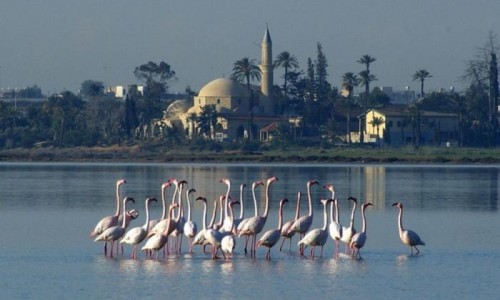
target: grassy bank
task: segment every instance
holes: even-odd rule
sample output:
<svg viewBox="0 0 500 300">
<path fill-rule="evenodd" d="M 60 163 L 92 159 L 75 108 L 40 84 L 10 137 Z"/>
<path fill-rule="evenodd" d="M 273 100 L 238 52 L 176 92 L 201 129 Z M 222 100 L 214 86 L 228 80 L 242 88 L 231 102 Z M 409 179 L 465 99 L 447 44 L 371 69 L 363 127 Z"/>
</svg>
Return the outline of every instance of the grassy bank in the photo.
<svg viewBox="0 0 500 300">
<path fill-rule="evenodd" d="M 390 148 L 370 148 L 342 147 L 329 149 L 309 148 L 288 148 L 284 150 L 273 150 L 249 153 L 236 150 L 219 152 L 191 150 L 187 148 L 172 150 L 168 150 L 158 147 L 143 148 L 138 146 L 115 146 L 109 147 L 44 148 L 0 150 L 0 161 L 55 161 L 62 162 L 66 161 L 127 162 L 297 162 L 320 163 L 463 163 L 482 163 L 487 164 L 500 163 L 500 149 L 466 148 L 422 147 L 417 149 L 410 147 L 394 149 Z"/>
</svg>

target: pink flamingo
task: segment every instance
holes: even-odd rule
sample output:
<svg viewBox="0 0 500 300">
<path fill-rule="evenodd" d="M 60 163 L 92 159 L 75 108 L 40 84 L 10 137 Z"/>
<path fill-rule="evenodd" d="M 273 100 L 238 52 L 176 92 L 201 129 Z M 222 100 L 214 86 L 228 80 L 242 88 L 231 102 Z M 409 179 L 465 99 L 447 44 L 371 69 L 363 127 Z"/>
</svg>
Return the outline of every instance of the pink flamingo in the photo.
<svg viewBox="0 0 500 300">
<path fill-rule="evenodd" d="M 393 207 L 398 207 L 399 209 L 398 221 L 399 233 L 400 238 L 403 243 L 404 244 L 410 246 L 411 253 L 413 256 L 413 247 L 417 251 L 416 254 L 419 254 L 419 249 L 415 246 L 421 245 L 425 246 L 425 242 L 423 242 L 417 233 L 411 230 L 405 230 L 403 227 L 402 221 L 403 209 L 403 204 L 399 202 L 397 202 L 392 204 Z"/>
<path fill-rule="evenodd" d="M 236 244 L 236 242 L 234 238 L 234 213 L 233 206 L 236 204 L 240 204 L 240 202 L 238 201 L 230 201 L 228 205 L 229 207 L 229 212 L 231 220 L 232 220 L 230 226 L 227 231 L 223 232 L 223 236 L 221 240 L 221 250 L 225 259 L 232 257 Z"/>
<path fill-rule="evenodd" d="M 353 206 L 351 214 L 350 222 L 349 227 L 342 227 L 342 232 L 341 241 L 346 244 L 345 251 L 346 253 L 350 252 L 349 244 L 350 244 L 352 236 L 356 234 L 356 230 L 354 227 L 354 216 L 357 204 L 357 199 L 353 197 L 349 197 L 348 200 L 353 201 Z"/>
<path fill-rule="evenodd" d="M 170 182 L 168 181 L 161 185 L 161 193 L 162 209 L 162 213 L 160 218 L 158 219 L 153 219 L 149 221 L 149 230 L 150 230 L 156 226 L 158 222 L 167 217 L 167 207 L 165 197 L 165 190 L 170 186 Z"/>
<path fill-rule="evenodd" d="M 205 232 L 206 228 L 213 228 L 214 222 L 215 222 L 216 214 L 218 206 L 218 200 L 214 200 L 214 203 L 213 210 L 210 223 L 207 225 L 205 224 L 203 228 L 197 233 L 192 242 L 192 246 L 197 245 L 202 245 L 203 247 L 203 251 L 205 254 L 205 248 L 208 243 L 206 242 L 205 237 Z M 205 218 L 203 222 L 207 223 L 206 222 L 206 215 L 207 213 L 205 209 L 204 212 L 204 216 Z M 204 197 L 199 197 L 195 200 L 202 200 L 198 198 L 202 198 Z"/>
<path fill-rule="evenodd" d="M 326 230 L 328 221 L 327 218 L 327 210 L 326 208 L 328 203 L 333 200 L 329 199 L 323 199 L 319 201 L 323 204 L 323 210 L 324 224 L 322 228 L 317 228 L 310 231 L 298 242 L 298 247 L 302 246 L 305 248 L 309 246 L 311 247 L 311 256 L 314 260 L 315 250 L 315 246 L 321 246 L 320 256 L 322 256 L 323 248 L 328 238 L 328 234 Z"/>
<path fill-rule="evenodd" d="M 280 203 L 278 215 L 278 228 L 276 229 L 269 230 L 264 233 L 257 243 L 257 247 L 260 246 L 264 246 L 268 248 L 265 258 L 268 260 L 272 259 L 271 258 L 271 254 L 270 253 L 271 249 L 279 240 L 281 236 L 282 229 L 283 209 L 284 204 L 288 202 L 287 198 L 280 200 Z"/>
<path fill-rule="evenodd" d="M 146 252 L 150 252 L 149 258 L 152 258 L 152 251 L 156 252 L 155 258 L 158 259 L 159 250 L 165 247 L 166 243 L 167 243 L 169 234 L 173 231 L 173 229 L 170 222 L 166 222 L 167 226 L 164 231 L 158 234 L 153 235 L 150 239 L 147 240 L 145 244 L 140 251 Z M 174 208 L 178 207 L 178 203 L 174 203 L 169 205 L 168 215 L 167 219 L 172 219 L 172 213 Z"/>
<path fill-rule="evenodd" d="M 332 192 L 332 200 L 330 207 L 330 218 L 329 233 L 330 237 L 334 240 L 335 244 L 335 255 L 338 256 L 340 243 L 340 240 L 342 236 L 342 227 L 338 220 L 339 216 L 338 199 L 335 198 L 335 190 L 334 186 L 330 184 L 326 184 L 324 187 Z M 335 212 L 334 210 L 335 207 Z"/>
<path fill-rule="evenodd" d="M 188 217 L 185 224 L 184 225 L 184 235 L 188 238 L 189 244 L 189 253 L 192 253 L 192 242 L 197 233 L 197 225 L 193 220 L 192 222 L 191 213 L 191 207 L 190 194 L 196 192 L 196 190 L 192 188 L 188 190 L 187 189 L 186 196 L 188 212 Z"/>
<path fill-rule="evenodd" d="M 117 226 L 119 224 L 120 210 L 120 201 L 121 197 L 120 192 L 120 187 L 126 183 L 125 179 L 121 179 L 116 182 L 116 210 L 114 215 L 103 217 L 97 224 L 94 229 L 90 234 L 91 238 L 99 235 L 107 229 L 111 227 Z M 107 255 L 107 240 L 104 245 L 104 254 Z"/>
<path fill-rule="evenodd" d="M 233 225 L 233 219 L 229 216 L 228 207 L 228 202 L 231 186 L 231 182 L 228 178 L 224 178 L 219 181 L 227 185 L 227 190 L 225 195 L 224 210 L 223 208 L 224 214 L 224 218 L 222 226 L 222 231 L 227 232 Z"/>
<path fill-rule="evenodd" d="M 362 220 L 362 231 L 355 234 L 352 238 L 350 244 L 350 248 L 355 249 L 356 252 L 354 254 L 357 258 L 361 259 L 360 249 L 364 246 L 367 237 L 366 232 L 366 227 L 367 229 L 366 223 L 365 208 L 373 205 L 373 204 L 369 202 L 364 204 L 363 204 L 361 208 Z"/>
<path fill-rule="evenodd" d="M 295 231 L 291 230 L 290 229 L 290 228 L 295 221 L 299 218 L 300 210 L 300 205 L 301 193 L 300 190 L 297 194 L 297 201 L 295 215 L 294 219 L 286 222 L 287 223 L 284 223 L 281 229 L 281 235 L 283 238 L 280 247 L 280 251 L 282 251 L 282 248 L 284 243 L 286 239 L 289 239 L 289 251 L 291 250 L 292 238 L 295 234 Z"/>
<path fill-rule="evenodd" d="M 258 216 L 258 206 L 256 197 L 255 192 L 256 187 L 257 187 L 265 184 L 261 181 L 254 181 L 252 185 L 252 194 L 254 206 L 255 213 L 254 217 Z M 244 227 L 245 227 L 247 222 L 253 218 L 253 217 L 249 217 L 241 220 L 237 227 L 236 232 L 238 235 Z M 247 253 L 248 239 L 249 235 L 245 235 L 245 245 L 244 250 L 245 254 Z"/>
<path fill-rule="evenodd" d="M 145 224 L 140 227 L 135 227 L 126 232 L 126 233 L 120 242 L 121 244 L 125 243 L 133 246 L 133 249 L 131 255 L 132 260 L 137 258 L 137 248 L 138 244 L 142 242 L 146 237 L 150 224 L 149 210 L 149 206 L 151 202 L 157 202 L 156 198 L 147 198 L 145 201 L 146 219 Z"/>
<path fill-rule="evenodd" d="M 95 242 L 100 241 L 106 241 L 104 242 L 110 241 L 111 250 L 110 251 L 110 257 L 113 257 L 113 249 L 114 241 L 118 240 L 119 239 L 124 235 L 126 228 L 126 223 L 125 219 L 126 211 L 126 205 L 128 201 L 135 203 L 134 199 L 130 197 L 125 197 L 123 200 L 123 205 L 124 209 L 123 214 L 123 221 L 121 226 L 114 226 L 107 229 L 94 239 Z"/>
<path fill-rule="evenodd" d="M 269 208 L 269 189 L 271 185 L 279 179 L 274 176 L 268 179 L 267 182 L 265 192 L 265 207 L 263 215 L 254 217 L 249 220 L 242 229 L 239 234 L 240 238 L 243 235 L 248 235 L 252 236 L 251 247 L 251 253 L 255 259 L 256 249 L 256 235 L 261 232 L 266 222 L 268 214 Z"/>
<path fill-rule="evenodd" d="M 291 231 L 295 231 L 295 232 L 300 234 L 300 239 L 302 239 L 311 226 L 313 221 L 313 212 L 311 192 L 311 186 L 318 184 L 319 183 L 315 180 L 309 180 L 306 185 L 307 190 L 307 194 L 309 209 L 308 215 L 303 216 L 297 219 L 292 225 L 289 230 L 289 232 Z M 303 247 L 299 246 L 299 252 L 302 256 L 303 254 Z"/>
</svg>

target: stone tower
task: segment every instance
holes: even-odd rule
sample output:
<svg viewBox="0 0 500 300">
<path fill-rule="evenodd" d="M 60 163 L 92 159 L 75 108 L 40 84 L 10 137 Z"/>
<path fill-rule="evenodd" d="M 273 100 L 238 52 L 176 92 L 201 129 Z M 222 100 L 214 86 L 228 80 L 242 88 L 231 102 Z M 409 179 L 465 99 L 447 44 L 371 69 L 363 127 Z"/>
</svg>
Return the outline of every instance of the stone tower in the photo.
<svg viewBox="0 0 500 300">
<path fill-rule="evenodd" d="M 261 91 L 265 98 L 260 101 L 261 106 L 264 108 L 264 113 L 269 115 L 274 113 L 273 88 L 273 72 L 272 47 L 272 43 L 268 28 L 267 27 L 261 45 L 261 62 L 260 66 L 261 72 Z"/>
</svg>

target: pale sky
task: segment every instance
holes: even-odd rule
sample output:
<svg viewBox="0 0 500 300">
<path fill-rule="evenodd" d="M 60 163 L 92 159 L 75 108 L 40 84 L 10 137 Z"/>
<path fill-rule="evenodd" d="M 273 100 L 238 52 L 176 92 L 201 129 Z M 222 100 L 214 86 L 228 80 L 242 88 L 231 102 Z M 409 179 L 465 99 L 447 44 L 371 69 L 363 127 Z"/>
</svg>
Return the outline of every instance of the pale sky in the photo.
<svg viewBox="0 0 500 300">
<path fill-rule="evenodd" d="M 301 69 L 306 70 L 307 57 L 316 58 L 316 43 L 320 41 L 328 61 L 329 81 L 339 88 L 343 73 L 362 71 L 363 66 L 355 62 L 366 53 L 378 59 L 371 66 L 371 71 L 378 77 L 377 86 L 389 86 L 402 91 L 407 85 L 413 90 L 419 90 L 419 83 L 410 79 L 417 69 L 427 69 L 433 77 L 426 80 L 426 91 L 453 86 L 462 91 L 464 85 L 459 79 L 467 64 L 488 41 L 490 31 L 497 36 L 500 32 L 500 0 L 349 0 L 299 0 L 143 0 L 1 0 L 0 5 L 0 88 L 24 87 L 36 84 L 46 93 L 52 94 L 66 89 L 76 92 L 86 79 L 103 81 L 105 85 L 121 85 L 138 83 L 133 74 L 134 68 L 149 61 L 170 63 L 179 80 L 171 85 L 170 92 L 183 91 L 188 84 L 195 92 L 213 79 L 230 75 L 233 63 L 246 56 L 261 61 L 259 44 L 268 24 L 273 43 L 273 58 L 283 51 L 288 51 L 298 58 Z M 281 69 L 275 72 L 275 83 L 282 84 Z"/>
</svg>

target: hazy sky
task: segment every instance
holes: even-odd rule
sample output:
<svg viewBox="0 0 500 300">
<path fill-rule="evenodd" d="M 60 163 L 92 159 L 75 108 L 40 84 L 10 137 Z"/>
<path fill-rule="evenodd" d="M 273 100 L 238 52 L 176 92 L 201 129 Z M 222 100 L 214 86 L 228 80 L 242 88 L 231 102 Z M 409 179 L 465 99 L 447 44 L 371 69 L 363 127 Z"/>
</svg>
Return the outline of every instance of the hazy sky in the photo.
<svg viewBox="0 0 500 300">
<path fill-rule="evenodd" d="M 301 68 L 305 70 L 307 57 L 316 58 L 316 43 L 320 41 L 328 61 L 329 80 L 335 86 L 340 86 L 342 73 L 362 71 L 363 66 L 355 62 L 366 53 L 378 59 L 370 68 L 378 78 L 376 85 L 391 86 L 397 91 L 407 86 L 416 91 L 420 86 L 410 78 L 417 69 L 427 69 L 434 76 L 426 81 L 426 87 L 432 90 L 454 86 L 460 90 L 463 85 L 458 79 L 464 72 L 466 62 L 474 58 L 480 47 L 486 44 L 490 33 L 500 34 L 500 0 L 352 0 L 348 1 L 330 0 L 176 0 L 84 0 L 1 0 L 0 5 L 0 88 L 21 87 L 36 84 L 46 93 L 53 93 L 68 89 L 76 92 L 83 81 L 89 79 L 102 81 L 107 85 L 138 83 L 133 74 L 134 67 L 150 61 L 169 63 L 176 72 L 179 80 L 171 85 L 171 91 L 183 91 L 189 84 L 196 92 L 205 84 L 218 77 L 229 76 L 234 62 L 246 56 L 260 61 L 260 42 L 268 23 L 273 43 L 273 57 L 285 49 L 297 57 Z M 282 84 L 281 69 L 275 73 L 275 83 Z"/>
</svg>

